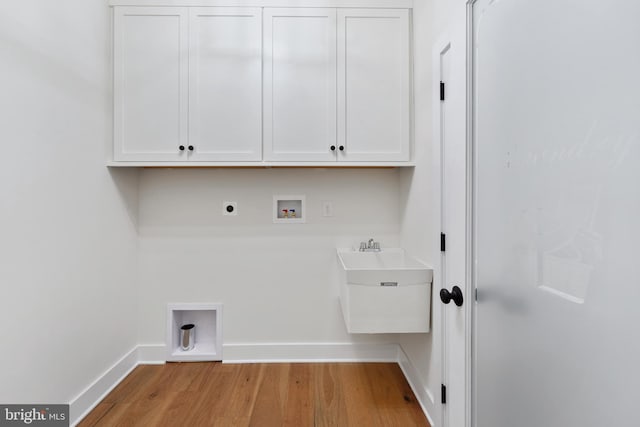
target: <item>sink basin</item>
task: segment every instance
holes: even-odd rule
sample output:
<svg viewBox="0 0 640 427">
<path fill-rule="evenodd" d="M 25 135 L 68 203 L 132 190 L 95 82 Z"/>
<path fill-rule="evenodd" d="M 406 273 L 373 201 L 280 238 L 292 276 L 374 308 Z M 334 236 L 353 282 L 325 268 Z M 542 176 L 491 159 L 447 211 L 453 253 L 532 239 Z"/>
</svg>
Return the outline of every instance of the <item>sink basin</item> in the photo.
<svg viewBox="0 0 640 427">
<path fill-rule="evenodd" d="M 340 300 L 347 330 L 351 333 L 404 333 L 429 332 L 430 324 L 430 305 L 433 270 L 416 258 L 408 256 L 402 248 L 391 248 L 376 252 L 361 252 L 351 249 L 337 249 L 338 267 L 340 271 Z"/>
<path fill-rule="evenodd" d="M 432 282 L 432 270 L 420 261 L 407 255 L 403 249 L 399 248 L 383 249 L 379 252 L 361 252 L 349 249 L 338 249 L 339 264 L 346 275 L 347 282 L 352 284 L 367 285 L 378 285 L 382 282 L 396 283 L 396 286 L 403 286 Z"/>
</svg>

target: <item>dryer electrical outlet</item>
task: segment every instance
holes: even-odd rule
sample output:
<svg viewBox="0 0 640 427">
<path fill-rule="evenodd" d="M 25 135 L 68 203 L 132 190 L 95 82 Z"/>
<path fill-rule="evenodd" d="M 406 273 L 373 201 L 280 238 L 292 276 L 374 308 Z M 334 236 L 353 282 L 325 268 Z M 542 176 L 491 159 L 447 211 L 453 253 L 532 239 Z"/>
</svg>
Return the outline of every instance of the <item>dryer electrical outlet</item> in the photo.
<svg viewBox="0 0 640 427">
<path fill-rule="evenodd" d="M 223 204 L 223 209 L 222 211 L 223 215 L 228 216 L 236 216 L 238 215 L 238 211 L 237 202 L 228 201 L 224 201 Z"/>
</svg>

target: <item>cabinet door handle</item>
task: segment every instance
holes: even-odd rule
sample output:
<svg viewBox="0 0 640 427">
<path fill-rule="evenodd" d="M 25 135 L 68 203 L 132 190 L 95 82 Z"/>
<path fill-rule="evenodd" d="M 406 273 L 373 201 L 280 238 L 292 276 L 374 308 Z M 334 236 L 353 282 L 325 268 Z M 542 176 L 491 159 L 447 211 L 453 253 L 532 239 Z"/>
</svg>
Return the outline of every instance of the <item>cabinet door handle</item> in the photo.
<svg viewBox="0 0 640 427">
<path fill-rule="evenodd" d="M 194 150 L 194 146 L 193 145 L 189 145 L 188 147 L 189 151 L 193 151 Z"/>
<path fill-rule="evenodd" d="M 346 148 L 342 145 L 340 145 L 339 148 L 340 151 L 344 151 L 344 148 Z"/>
<path fill-rule="evenodd" d="M 179 148 L 180 151 L 184 151 L 185 150 L 185 146 L 184 145 L 180 145 Z"/>
<path fill-rule="evenodd" d="M 336 146 L 335 145 L 331 145 L 330 147 L 331 151 L 335 151 L 336 150 Z"/>
</svg>

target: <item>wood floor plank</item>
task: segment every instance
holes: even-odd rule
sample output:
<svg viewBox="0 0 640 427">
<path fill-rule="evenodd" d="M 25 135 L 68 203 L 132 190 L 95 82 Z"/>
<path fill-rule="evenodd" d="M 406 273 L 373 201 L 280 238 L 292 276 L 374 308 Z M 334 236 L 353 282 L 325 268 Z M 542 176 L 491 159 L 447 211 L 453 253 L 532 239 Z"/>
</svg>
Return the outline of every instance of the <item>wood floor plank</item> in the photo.
<svg viewBox="0 0 640 427">
<path fill-rule="evenodd" d="M 233 398 L 231 391 L 240 372 L 236 365 L 229 365 L 217 363 L 212 363 L 210 369 L 208 369 L 206 377 L 206 385 L 201 392 L 193 407 L 192 413 L 186 415 L 185 421 L 185 425 L 192 426 L 207 426 L 220 425 L 219 419 L 220 415 L 225 413 L 227 407 Z"/>
<path fill-rule="evenodd" d="M 230 392 L 233 397 L 225 409 L 220 420 L 220 425 L 231 426 L 248 426 L 250 421 L 258 390 L 259 389 L 264 371 L 264 365 L 256 364 L 242 364 L 239 369 L 240 371 Z"/>
<path fill-rule="evenodd" d="M 171 391 L 180 392 L 192 389 L 197 390 L 199 385 L 198 381 L 206 373 L 206 369 L 209 363 L 200 362 L 174 363 L 167 363 L 167 368 L 168 375 L 163 379 L 169 384 L 171 384 Z"/>
<path fill-rule="evenodd" d="M 249 425 L 252 427 L 279 427 L 284 424 L 285 414 L 284 412 L 288 394 L 288 383 L 290 364 L 277 363 L 265 365 L 263 379 L 258 392 Z"/>
<path fill-rule="evenodd" d="M 345 404 L 347 409 L 347 425 L 357 426 L 358 425 L 374 427 L 383 427 L 378 414 L 373 402 L 373 398 L 366 375 L 366 368 L 361 364 L 355 363 L 353 364 L 340 364 L 339 369 L 340 375 L 343 381 L 344 387 Z"/>
<path fill-rule="evenodd" d="M 338 427 L 348 425 L 344 391 L 337 364 L 322 363 L 315 366 L 315 378 L 314 382 L 315 388 L 314 426 L 321 427 Z"/>
<path fill-rule="evenodd" d="M 87 427 L 91 426 L 96 425 L 103 416 L 112 409 L 115 404 L 113 403 L 100 403 L 79 423 L 78 423 L 77 427 Z"/>
<path fill-rule="evenodd" d="M 112 408 L 102 417 L 96 422 L 91 425 L 98 427 L 105 427 L 112 426 L 127 425 L 124 420 L 131 417 L 132 412 L 129 411 L 131 404 L 127 403 L 120 403 L 116 404 L 113 404 Z M 129 423 L 128 425 L 133 425 L 133 423 Z"/>
<path fill-rule="evenodd" d="M 313 418 L 311 378 L 311 364 L 296 363 L 292 365 L 289 374 L 289 380 L 287 398 L 285 406 L 284 421 L 282 425 L 291 427 L 306 426 L 313 426 Z"/>
<path fill-rule="evenodd" d="M 79 423 L 80 427 L 142 426 L 193 427 L 283 427 L 371 427 L 429 427 L 427 420 L 398 365 L 393 363 L 247 364 L 226 364 L 207 362 L 139 366 Z"/>
<path fill-rule="evenodd" d="M 415 407 L 414 401 L 410 388 L 404 389 L 401 384 L 402 376 L 402 374 L 397 365 L 377 363 L 363 365 L 367 373 L 367 377 L 372 394 L 373 402 L 377 409 L 382 425 L 400 425 L 409 427 L 416 425 L 414 417 Z"/>
</svg>

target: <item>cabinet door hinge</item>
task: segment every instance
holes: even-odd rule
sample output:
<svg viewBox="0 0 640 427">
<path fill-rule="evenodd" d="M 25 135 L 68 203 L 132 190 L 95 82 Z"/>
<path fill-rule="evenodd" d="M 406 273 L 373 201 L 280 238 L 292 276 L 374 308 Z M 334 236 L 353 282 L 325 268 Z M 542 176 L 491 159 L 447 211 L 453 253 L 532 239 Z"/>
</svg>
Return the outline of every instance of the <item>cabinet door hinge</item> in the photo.
<svg viewBox="0 0 640 427">
<path fill-rule="evenodd" d="M 446 386 L 443 384 L 441 384 L 441 402 L 442 404 L 446 404 L 447 402 L 447 395 L 446 397 L 447 391 Z"/>
<path fill-rule="evenodd" d="M 440 248 L 441 252 L 445 252 L 446 250 L 446 237 L 445 233 L 441 233 L 440 240 Z"/>
<path fill-rule="evenodd" d="M 440 100 L 443 101 L 445 100 L 445 83 L 441 81 L 440 82 Z"/>
</svg>

